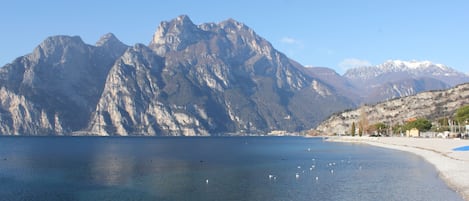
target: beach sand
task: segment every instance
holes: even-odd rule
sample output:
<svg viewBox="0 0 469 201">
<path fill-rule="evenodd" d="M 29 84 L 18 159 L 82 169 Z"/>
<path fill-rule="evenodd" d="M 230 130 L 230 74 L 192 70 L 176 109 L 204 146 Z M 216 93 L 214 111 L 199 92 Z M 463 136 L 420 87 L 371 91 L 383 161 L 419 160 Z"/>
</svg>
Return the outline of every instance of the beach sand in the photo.
<svg viewBox="0 0 469 201">
<path fill-rule="evenodd" d="M 328 140 L 335 142 L 363 143 L 375 146 L 405 151 L 421 156 L 427 161 L 435 166 L 439 173 L 441 178 L 453 189 L 462 195 L 465 200 L 469 201 L 469 151 L 455 151 L 452 149 L 469 145 L 469 140 L 451 139 L 425 138 L 388 137 L 351 137 L 345 136 L 343 137 L 329 137 Z"/>
</svg>

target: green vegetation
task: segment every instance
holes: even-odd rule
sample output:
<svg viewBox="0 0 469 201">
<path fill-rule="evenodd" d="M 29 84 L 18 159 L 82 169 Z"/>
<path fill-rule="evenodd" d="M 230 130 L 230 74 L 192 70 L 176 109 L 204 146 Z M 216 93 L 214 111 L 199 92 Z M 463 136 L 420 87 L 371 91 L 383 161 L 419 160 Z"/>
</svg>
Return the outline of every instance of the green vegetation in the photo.
<svg viewBox="0 0 469 201">
<path fill-rule="evenodd" d="M 469 104 L 458 109 L 455 114 L 455 120 L 461 125 L 463 125 L 469 123 Z"/>
<path fill-rule="evenodd" d="M 432 127 L 432 125 L 430 121 L 424 118 L 419 118 L 414 121 L 412 121 L 407 123 L 403 126 L 405 130 L 410 130 L 414 128 L 419 129 L 417 130 L 422 131 L 424 132 L 430 130 Z"/>
<path fill-rule="evenodd" d="M 389 127 L 385 124 L 381 122 L 380 122 L 378 123 L 377 123 L 373 125 L 373 129 L 379 133 L 377 134 L 381 134 L 381 135 L 385 134 L 388 128 Z"/>
<path fill-rule="evenodd" d="M 449 123 L 449 118 L 445 117 L 444 118 L 440 118 L 436 121 L 437 125 L 433 127 L 432 126 L 432 131 L 437 132 L 439 132 L 450 131 L 450 127 L 448 121 Z"/>
<path fill-rule="evenodd" d="M 351 135 L 354 136 L 355 136 L 355 132 L 356 128 L 355 122 L 353 122 L 351 128 Z"/>
<path fill-rule="evenodd" d="M 392 129 L 393 133 L 396 134 L 401 134 L 405 132 L 405 130 L 404 126 L 400 124 L 397 124 L 393 126 Z"/>
</svg>

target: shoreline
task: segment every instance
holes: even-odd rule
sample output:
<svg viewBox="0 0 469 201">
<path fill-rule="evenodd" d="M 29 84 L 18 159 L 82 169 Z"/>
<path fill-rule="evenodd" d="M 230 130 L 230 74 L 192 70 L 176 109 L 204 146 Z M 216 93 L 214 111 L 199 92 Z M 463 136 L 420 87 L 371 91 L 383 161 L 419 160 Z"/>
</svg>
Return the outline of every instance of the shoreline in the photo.
<svg viewBox="0 0 469 201">
<path fill-rule="evenodd" d="M 345 136 L 335 137 L 328 137 L 327 141 L 332 142 L 355 143 L 361 143 L 385 148 L 398 150 L 408 152 L 417 155 L 421 157 L 434 166 L 438 173 L 440 178 L 452 189 L 461 195 L 464 200 L 469 201 L 469 151 L 455 151 L 452 149 L 464 146 L 469 146 L 469 140 L 450 139 L 428 138 L 387 137 L 355 137 Z"/>
</svg>

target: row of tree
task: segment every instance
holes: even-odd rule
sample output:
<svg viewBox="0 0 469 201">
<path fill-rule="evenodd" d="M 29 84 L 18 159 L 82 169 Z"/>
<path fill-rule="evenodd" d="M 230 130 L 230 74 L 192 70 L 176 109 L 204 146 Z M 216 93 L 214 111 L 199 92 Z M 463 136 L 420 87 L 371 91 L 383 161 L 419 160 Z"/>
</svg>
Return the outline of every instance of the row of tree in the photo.
<svg viewBox="0 0 469 201">
<path fill-rule="evenodd" d="M 436 122 L 437 126 L 432 126 L 432 122 L 425 118 L 418 118 L 407 122 L 403 124 L 398 124 L 390 126 L 382 122 L 380 122 L 370 125 L 365 111 L 363 108 L 360 112 L 360 118 L 357 124 L 353 121 L 350 132 L 352 136 L 358 135 L 360 136 L 370 134 L 385 135 L 389 135 L 392 133 L 402 133 L 408 130 L 415 128 L 420 131 L 425 132 L 431 130 L 438 132 L 447 131 L 451 131 L 456 132 L 452 130 L 453 124 L 460 128 L 456 131 L 462 132 L 461 125 L 469 125 L 469 104 L 458 109 L 455 114 L 453 120 L 446 117 L 437 120 Z"/>
</svg>

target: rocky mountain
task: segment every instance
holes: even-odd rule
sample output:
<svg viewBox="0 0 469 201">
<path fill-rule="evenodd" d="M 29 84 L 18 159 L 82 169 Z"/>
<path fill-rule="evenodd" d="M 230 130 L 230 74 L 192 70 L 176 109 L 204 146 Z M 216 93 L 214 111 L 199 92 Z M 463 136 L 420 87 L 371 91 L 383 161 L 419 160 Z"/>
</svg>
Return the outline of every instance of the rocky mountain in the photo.
<svg viewBox="0 0 469 201">
<path fill-rule="evenodd" d="M 0 69 L 0 83 L 2 94 L 1 98 L 2 102 L 0 113 L 0 126 L 2 134 L 63 134 L 86 127 L 90 119 L 89 115 L 94 109 L 102 91 L 106 77 L 115 60 L 127 47 L 119 41 L 111 34 L 107 34 L 94 46 L 85 44 L 79 37 L 57 36 L 48 38 L 34 49 L 33 53 L 18 58 Z"/>
<path fill-rule="evenodd" d="M 457 109 L 465 105 L 469 104 L 469 83 L 466 83 L 447 90 L 423 92 L 412 96 L 405 97 L 383 102 L 373 105 L 366 105 L 356 109 L 334 114 L 325 121 L 320 124 L 316 129 L 324 134 L 330 135 L 335 134 L 341 134 L 350 133 L 352 122 L 357 123 L 363 114 L 371 125 L 380 122 L 384 123 L 387 125 L 394 125 L 399 124 L 403 125 L 406 120 L 413 118 L 423 117 L 432 120 L 436 120 L 437 118 L 450 117 L 454 114 Z"/>
<path fill-rule="evenodd" d="M 423 91 L 447 89 L 458 84 L 469 82 L 469 76 L 455 70 L 447 66 L 441 64 L 437 64 L 427 61 L 410 61 L 390 60 L 382 64 L 375 66 L 360 67 L 348 70 L 343 76 L 360 91 L 359 95 L 363 103 L 375 103 L 384 100 L 412 95 Z"/>
<path fill-rule="evenodd" d="M 148 46 L 139 43 L 130 47 L 122 43 L 113 34 L 106 34 L 94 45 L 86 45 L 79 37 L 57 36 L 48 38 L 30 54 L 19 58 L 0 69 L 0 132 L 5 135 L 209 135 L 234 133 L 241 134 L 255 134 L 273 132 L 293 132 L 312 128 L 330 114 L 354 106 L 351 101 L 296 62 L 288 58 L 244 24 L 231 19 L 218 23 L 193 24 L 188 16 L 180 16 L 175 19 L 160 24 Z"/>
<path fill-rule="evenodd" d="M 450 86 L 440 80 L 426 77 L 423 77 L 418 79 L 405 79 L 397 81 L 387 82 L 383 83 L 378 86 L 371 89 L 368 93 L 365 103 L 375 103 L 396 98 L 410 96 L 421 92 L 433 90 L 440 90 L 450 88 Z"/>
<path fill-rule="evenodd" d="M 324 67 L 306 67 L 307 73 L 334 89 L 338 93 L 343 95 L 349 98 L 354 104 L 359 105 L 362 101 L 360 98 L 360 92 L 358 87 L 354 85 L 351 81 L 344 77 L 340 75 L 332 69 Z"/>
<path fill-rule="evenodd" d="M 469 81 L 469 76 L 457 71 L 449 67 L 442 64 L 435 64 L 429 61 L 411 61 L 389 60 L 384 63 L 376 66 L 362 67 L 351 69 L 344 74 L 345 77 L 354 82 L 364 82 L 372 84 L 386 82 L 401 80 L 403 78 L 419 78 L 424 77 L 437 79 L 442 81 L 449 85 L 456 85 Z"/>
<path fill-rule="evenodd" d="M 106 34 L 93 45 L 86 44 L 77 36 L 55 36 L 47 38 L 29 54 L 18 58 L 0 69 L 0 134 L 9 135 L 196 135 L 255 134 L 294 132 L 313 128 L 331 114 L 364 103 L 371 103 L 414 94 L 423 91 L 447 88 L 456 84 L 469 81 L 469 76 L 457 72 L 446 66 L 429 62 L 405 61 L 389 61 L 379 66 L 351 69 L 343 76 L 328 68 L 306 68 L 285 56 L 247 26 L 232 19 L 217 23 L 194 24 L 188 16 L 183 15 L 171 20 L 160 23 L 148 45 L 140 44 L 128 46 L 119 41 L 113 34 Z"/>
</svg>

